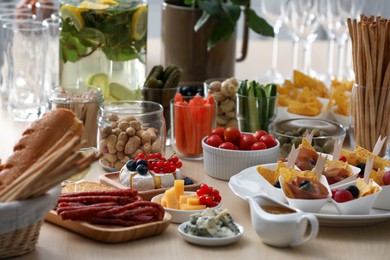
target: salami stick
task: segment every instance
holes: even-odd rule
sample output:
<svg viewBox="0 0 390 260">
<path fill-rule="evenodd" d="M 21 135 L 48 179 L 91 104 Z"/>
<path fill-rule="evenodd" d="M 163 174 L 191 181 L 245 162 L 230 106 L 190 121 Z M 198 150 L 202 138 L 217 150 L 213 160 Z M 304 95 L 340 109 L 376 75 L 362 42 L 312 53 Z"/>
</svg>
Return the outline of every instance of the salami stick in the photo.
<svg viewBox="0 0 390 260">
<path fill-rule="evenodd" d="M 105 196 L 87 196 L 67 197 L 60 197 L 58 201 L 59 202 L 78 202 L 86 204 L 90 204 L 106 202 L 116 202 L 125 205 L 139 200 L 138 196 L 109 196 L 103 195 Z"/>
<path fill-rule="evenodd" d="M 98 213 L 98 217 L 104 217 L 111 216 L 124 211 L 126 210 L 130 210 L 135 208 L 148 206 L 155 207 L 164 212 L 164 211 L 163 207 L 159 204 L 153 202 L 147 201 L 137 201 L 130 204 L 124 206 L 118 207 L 114 209 L 100 212 Z"/>
<path fill-rule="evenodd" d="M 138 195 L 138 191 L 135 189 L 121 189 L 119 190 L 109 190 L 99 191 L 79 192 L 75 192 L 62 194 L 61 197 L 70 197 L 85 196 L 98 195 L 117 196 L 134 196 Z"/>
</svg>

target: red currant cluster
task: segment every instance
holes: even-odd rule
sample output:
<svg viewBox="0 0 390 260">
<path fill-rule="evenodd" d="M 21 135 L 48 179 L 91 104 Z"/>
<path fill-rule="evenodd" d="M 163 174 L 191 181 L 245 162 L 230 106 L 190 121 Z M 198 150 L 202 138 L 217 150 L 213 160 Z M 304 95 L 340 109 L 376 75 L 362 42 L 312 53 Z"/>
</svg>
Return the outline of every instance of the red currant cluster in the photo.
<svg viewBox="0 0 390 260">
<path fill-rule="evenodd" d="M 154 171 L 156 173 L 172 173 L 176 171 L 176 169 L 178 169 L 182 167 L 182 162 L 180 162 L 178 157 L 176 156 L 171 156 L 171 157 L 167 159 L 163 157 L 161 153 L 151 153 L 148 158 L 147 156 L 143 154 L 139 154 L 135 159 L 135 160 L 140 159 L 146 160 L 148 163 L 148 168 L 150 171 Z"/>
<path fill-rule="evenodd" d="M 205 205 L 208 207 L 213 207 L 217 206 L 220 202 L 222 198 L 221 197 L 218 190 L 209 186 L 206 184 L 201 184 L 200 188 L 196 191 L 196 193 L 199 197 L 200 201 L 200 204 Z"/>
</svg>

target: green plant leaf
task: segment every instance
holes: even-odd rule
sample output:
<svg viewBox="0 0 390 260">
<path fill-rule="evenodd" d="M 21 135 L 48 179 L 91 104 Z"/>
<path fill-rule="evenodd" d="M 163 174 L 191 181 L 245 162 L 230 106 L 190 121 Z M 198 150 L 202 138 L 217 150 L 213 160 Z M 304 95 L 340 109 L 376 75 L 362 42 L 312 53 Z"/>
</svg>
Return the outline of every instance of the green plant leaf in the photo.
<svg viewBox="0 0 390 260">
<path fill-rule="evenodd" d="M 208 42 L 208 50 L 209 50 L 215 46 L 220 40 L 228 41 L 235 30 L 235 24 L 231 23 L 229 19 L 227 17 L 217 20 L 216 24 L 214 28 L 210 39 Z"/>
<path fill-rule="evenodd" d="M 203 11 L 201 16 L 197 21 L 194 27 L 194 31 L 197 32 L 208 20 L 210 16 L 207 12 Z"/>
<path fill-rule="evenodd" d="M 257 15 L 256 12 L 250 9 L 245 11 L 247 16 L 247 23 L 249 27 L 250 28 L 255 32 L 262 35 L 267 36 L 274 37 L 274 32 L 272 26 L 267 23 L 267 21 Z"/>
<path fill-rule="evenodd" d="M 221 17 L 222 11 L 221 13 L 222 8 L 221 5 L 218 0 L 207 0 L 209 1 L 203 0 L 197 0 L 199 8 L 206 12 L 211 16 L 216 17 Z"/>
<path fill-rule="evenodd" d="M 235 5 L 230 2 L 226 2 L 221 4 L 223 10 L 226 16 L 230 21 L 231 23 L 236 24 L 239 18 L 241 13 L 241 9 L 239 6 Z"/>
<path fill-rule="evenodd" d="M 231 2 L 235 5 L 239 5 L 243 6 L 249 4 L 250 2 L 250 0 L 231 0 Z"/>
</svg>

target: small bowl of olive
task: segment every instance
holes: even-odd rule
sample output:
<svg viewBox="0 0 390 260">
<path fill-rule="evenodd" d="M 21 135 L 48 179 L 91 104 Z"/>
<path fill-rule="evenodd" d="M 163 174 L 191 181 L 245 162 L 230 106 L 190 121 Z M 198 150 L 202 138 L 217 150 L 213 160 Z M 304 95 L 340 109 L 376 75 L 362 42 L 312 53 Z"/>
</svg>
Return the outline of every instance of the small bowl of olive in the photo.
<svg viewBox="0 0 390 260">
<path fill-rule="evenodd" d="M 288 119 L 274 122 L 270 127 L 269 131 L 280 143 L 280 155 L 286 158 L 291 149 L 292 145 L 299 146 L 306 131 L 313 132 L 313 136 L 312 145 L 317 152 L 329 154 L 333 154 L 334 145 L 337 140 L 344 139 L 346 134 L 346 129 L 342 125 L 332 121 L 320 119 L 295 118 L 293 119 Z"/>
</svg>

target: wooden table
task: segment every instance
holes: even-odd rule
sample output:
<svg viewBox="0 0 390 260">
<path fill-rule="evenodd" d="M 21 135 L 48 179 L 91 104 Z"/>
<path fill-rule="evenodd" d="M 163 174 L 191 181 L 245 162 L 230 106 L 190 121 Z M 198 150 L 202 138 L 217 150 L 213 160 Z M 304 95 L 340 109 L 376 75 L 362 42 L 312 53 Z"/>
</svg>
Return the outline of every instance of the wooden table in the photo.
<svg viewBox="0 0 390 260">
<path fill-rule="evenodd" d="M 184 241 L 177 232 L 177 224 L 171 224 L 162 235 L 120 244 L 103 244 L 81 236 L 49 223 L 45 223 L 42 228 L 36 250 L 27 255 L 16 259 L 107 259 L 259 259 L 389 259 L 390 251 L 388 239 L 390 232 L 390 221 L 367 226 L 353 227 L 321 227 L 317 238 L 309 243 L 300 247 L 283 249 L 271 247 L 262 243 L 252 227 L 247 203 L 233 194 L 229 188 L 227 182 L 214 179 L 208 176 L 204 171 L 202 161 L 183 161 L 183 172 L 196 180 L 207 183 L 219 189 L 223 198 L 222 207 L 228 209 L 232 214 L 235 220 L 243 226 L 245 230 L 243 237 L 235 244 L 225 247 L 215 247 L 211 248 L 192 245 Z M 270 60 L 269 55 L 262 58 L 261 53 L 270 53 L 271 43 L 266 41 L 251 42 L 248 60 L 237 65 L 237 78 L 251 78 L 267 69 L 266 60 Z M 11 152 L 13 146 L 27 125 L 28 124 L 13 122 L 7 111 L 0 110 L 0 158 L 5 159 Z M 98 164 L 94 164 L 88 176 L 88 180 L 97 180 L 104 172 Z M 151 52 L 150 59 L 158 63 L 158 41 L 154 40 L 147 48 Z M 288 43 L 282 43 L 281 50 L 285 58 L 290 58 Z M 290 69 L 285 63 L 281 71 L 286 75 Z M 324 60 L 320 60 L 319 64 L 325 64 Z M 325 43 L 320 43 L 323 48 Z"/>
</svg>

